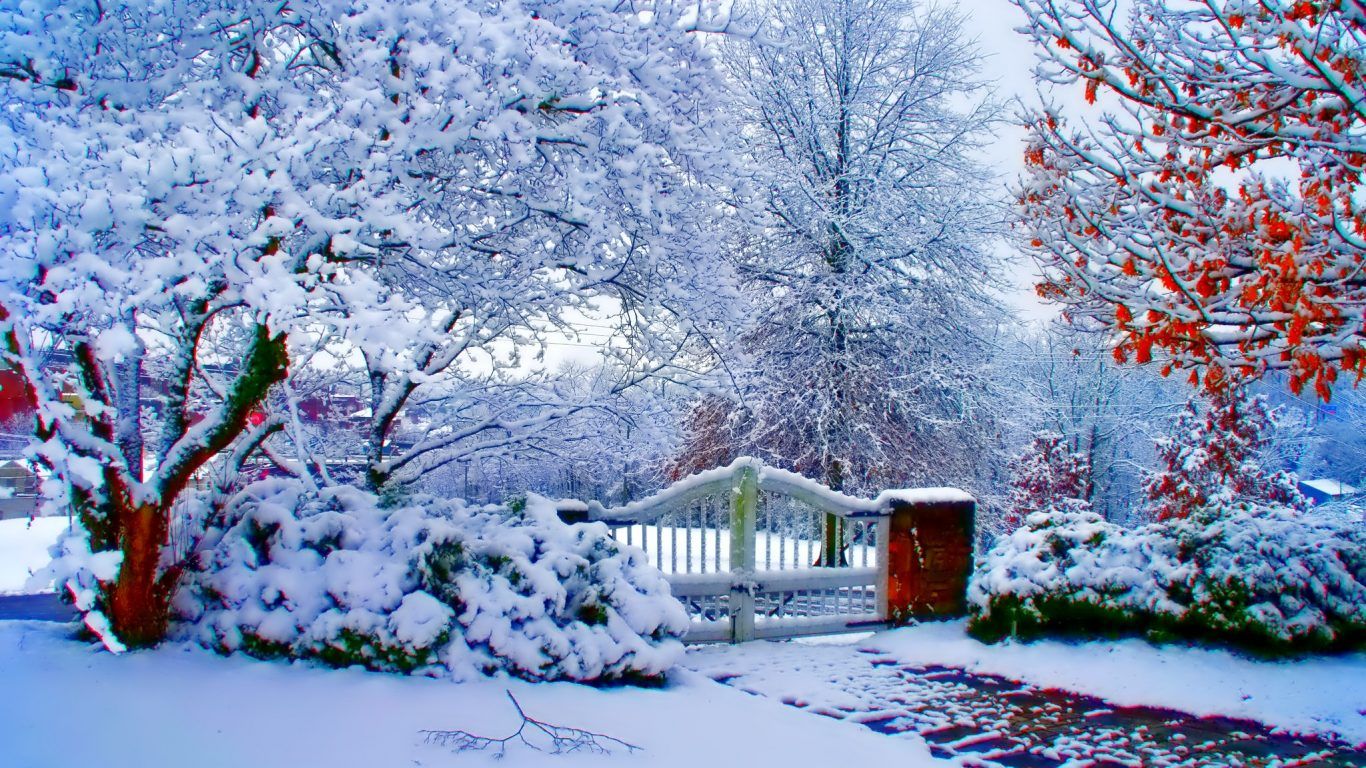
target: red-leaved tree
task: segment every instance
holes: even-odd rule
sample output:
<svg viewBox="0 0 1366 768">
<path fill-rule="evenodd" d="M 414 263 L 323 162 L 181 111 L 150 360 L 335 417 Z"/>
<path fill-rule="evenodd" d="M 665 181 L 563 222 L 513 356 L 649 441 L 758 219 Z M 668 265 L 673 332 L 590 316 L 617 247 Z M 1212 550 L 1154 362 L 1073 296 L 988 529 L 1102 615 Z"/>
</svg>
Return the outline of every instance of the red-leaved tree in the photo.
<svg viewBox="0 0 1366 768">
<path fill-rule="evenodd" d="M 1026 177 L 1017 198 L 1028 245 L 1045 270 L 1040 295 L 1063 303 L 1070 319 L 1098 324 L 1115 334 L 1117 360 L 1143 362 L 1159 357 L 1165 370 L 1190 369 L 1192 381 L 1210 385 L 1284 369 L 1295 392 L 1309 384 L 1326 401 L 1340 373 L 1366 376 L 1366 197 L 1360 194 L 1366 144 L 1366 5 L 1360 0 L 1206 0 L 1173 6 L 1162 0 L 1013 0 L 1029 17 L 1025 31 L 1041 53 L 1036 73 L 1043 82 L 1081 84 L 1087 101 L 1105 108 L 1085 131 L 1070 129 L 1057 109 L 1030 116 Z"/>
<path fill-rule="evenodd" d="M 1005 522 L 1007 529 L 1012 529 L 1021 524 L 1027 515 L 1065 500 L 1088 500 L 1091 489 L 1091 467 L 1085 456 L 1072 450 L 1062 435 L 1056 432 L 1045 431 L 1035 434 L 1028 446 L 1013 459 L 1011 469 L 1012 479 L 1008 495 Z"/>
<path fill-rule="evenodd" d="M 1150 511 L 1159 519 L 1185 517 L 1200 508 L 1219 502 L 1241 501 L 1258 502 L 1304 508 L 1309 504 L 1298 491 L 1294 476 L 1284 471 L 1268 472 L 1259 463 L 1259 453 L 1266 445 L 1274 422 L 1265 398 L 1249 395 L 1242 386 L 1232 385 L 1212 392 L 1206 405 L 1202 407 L 1193 400 L 1178 418 L 1169 436 L 1156 442 L 1160 471 L 1148 478 L 1145 489 L 1151 502 Z"/>
</svg>

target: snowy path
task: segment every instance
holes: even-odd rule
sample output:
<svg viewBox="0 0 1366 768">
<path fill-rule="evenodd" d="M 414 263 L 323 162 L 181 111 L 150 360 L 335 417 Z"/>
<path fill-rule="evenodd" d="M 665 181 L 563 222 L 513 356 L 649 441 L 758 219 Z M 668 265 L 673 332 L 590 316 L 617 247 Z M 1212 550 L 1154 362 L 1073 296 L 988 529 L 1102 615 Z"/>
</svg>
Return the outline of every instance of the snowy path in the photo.
<svg viewBox="0 0 1366 768">
<path fill-rule="evenodd" d="M 1279 766 L 1366 767 L 1366 752 L 1329 739 L 1278 732 L 1252 721 L 1210 716 L 1200 717 L 1169 708 L 1113 705 L 1100 698 L 1013 681 L 1005 677 L 932 664 L 914 663 L 874 647 L 890 635 L 882 635 L 854 644 L 767 643 L 741 647 L 710 647 L 691 650 L 686 664 L 693 669 L 742 690 L 829 718 L 859 723 L 879 733 L 925 739 L 936 756 L 964 760 L 964 764 L 1008 768 L 1028 766 L 1080 768 L 1084 766 Z M 1086 663 L 1084 652 L 1076 654 L 1077 663 Z"/>
</svg>

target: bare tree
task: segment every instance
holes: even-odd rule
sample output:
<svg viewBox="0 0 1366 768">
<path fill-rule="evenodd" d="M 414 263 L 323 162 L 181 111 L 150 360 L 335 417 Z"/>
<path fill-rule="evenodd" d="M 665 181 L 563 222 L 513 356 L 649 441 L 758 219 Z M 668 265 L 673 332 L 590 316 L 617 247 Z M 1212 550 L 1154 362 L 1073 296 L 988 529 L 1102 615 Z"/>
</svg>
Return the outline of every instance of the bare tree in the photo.
<svg viewBox="0 0 1366 768">
<path fill-rule="evenodd" d="M 985 348 L 1001 317 L 989 296 L 995 264 L 990 247 L 1002 215 L 991 201 L 989 176 L 971 159 L 992 123 L 993 108 L 976 73 L 978 57 L 955 11 L 906 0 L 781 0 L 763 5 L 772 44 L 739 42 L 726 46 L 722 56 L 742 97 L 743 140 L 760 165 L 766 215 L 758 230 L 737 238 L 736 251 L 751 320 L 733 369 L 739 395 L 699 404 L 678 472 L 730 455 L 749 452 L 821 479 L 834 488 L 860 489 L 912 482 L 963 482 L 993 429 Z"/>
</svg>

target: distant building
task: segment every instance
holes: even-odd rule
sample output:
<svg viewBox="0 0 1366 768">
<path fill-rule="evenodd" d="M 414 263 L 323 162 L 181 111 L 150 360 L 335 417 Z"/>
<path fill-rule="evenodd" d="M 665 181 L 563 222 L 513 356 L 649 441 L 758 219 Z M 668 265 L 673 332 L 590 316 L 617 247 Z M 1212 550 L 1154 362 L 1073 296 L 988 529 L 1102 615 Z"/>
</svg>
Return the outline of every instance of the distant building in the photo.
<svg viewBox="0 0 1366 768">
<path fill-rule="evenodd" d="M 1360 492 L 1357 488 L 1335 479 L 1324 478 L 1322 479 L 1302 480 L 1297 484 L 1301 493 L 1317 505 L 1340 500 L 1356 495 Z"/>
<path fill-rule="evenodd" d="M 37 508 L 37 497 L 39 478 L 29 467 L 19 461 L 6 461 L 0 464 L 0 487 L 7 491 L 0 500 L 0 519 L 10 519 L 33 516 Z"/>
</svg>

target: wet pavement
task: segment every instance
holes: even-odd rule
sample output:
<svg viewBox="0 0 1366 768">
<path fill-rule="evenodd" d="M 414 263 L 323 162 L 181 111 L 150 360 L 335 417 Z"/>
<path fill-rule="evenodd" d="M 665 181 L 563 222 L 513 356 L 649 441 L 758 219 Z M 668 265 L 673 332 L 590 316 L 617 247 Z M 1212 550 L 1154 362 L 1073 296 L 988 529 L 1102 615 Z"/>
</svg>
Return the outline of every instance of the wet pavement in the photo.
<svg viewBox="0 0 1366 768">
<path fill-rule="evenodd" d="M 0 595 L 0 620 L 32 620 L 62 622 L 76 620 L 76 612 L 72 606 L 62 603 L 56 593 L 42 593 L 44 594 Z"/>
<path fill-rule="evenodd" d="M 1160 708 L 1112 706 L 1101 699 L 947 667 L 909 665 L 873 651 L 812 647 L 801 649 L 801 656 L 814 655 L 811 665 L 792 665 L 792 658 L 778 659 L 770 668 L 751 668 L 753 657 L 735 667 L 723 661 L 723 653 L 690 655 L 690 665 L 717 680 L 757 695 L 778 696 L 787 704 L 823 716 L 850 721 L 889 735 L 915 734 L 925 740 L 935 756 L 960 760 L 961 764 L 986 768 L 1211 768 L 1218 766 L 1265 768 L 1312 766 L 1323 768 L 1366 768 L 1366 751 L 1322 738 L 1279 732 L 1255 722 L 1194 715 Z M 782 690 L 807 691 L 806 695 L 777 694 Z"/>
</svg>

